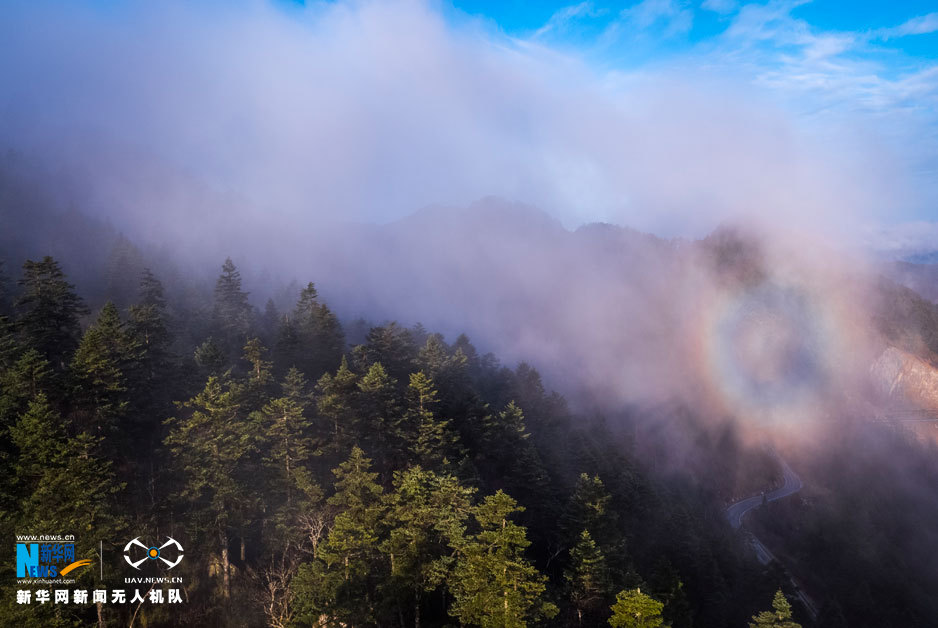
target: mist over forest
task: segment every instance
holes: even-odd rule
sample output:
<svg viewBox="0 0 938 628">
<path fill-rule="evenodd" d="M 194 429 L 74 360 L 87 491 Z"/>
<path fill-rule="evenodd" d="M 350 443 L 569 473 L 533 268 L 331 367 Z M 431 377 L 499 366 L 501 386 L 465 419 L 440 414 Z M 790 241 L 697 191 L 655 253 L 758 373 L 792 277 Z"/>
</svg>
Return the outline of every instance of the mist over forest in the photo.
<svg viewBox="0 0 938 628">
<path fill-rule="evenodd" d="M 938 626 L 938 274 L 931 147 L 906 146 L 909 137 L 930 137 L 929 92 L 914 74 L 892 92 L 792 103 L 770 92 L 788 85 L 778 73 L 742 80 L 739 50 L 762 62 L 760 43 L 773 36 L 806 50 L 794 72 L 862 72 L 839 56 L 845 35 L 820 34 L 786 6 L 704 2 L 728 26 L 722 38 L 656 65 L 620 67 L 554 39 L 578 22 L 609 14 L 589 3 L 557 10 L 538 30 L 519 32 L 460 5 L 417 1 L 322 3 L 9 3 L 0 16 L 0 228 L 0 498 L 1 570 L 0 623 L 21 626 L 508 626 L 837 627 Z M 35 578 L 25 535 L 74 535 L 72 580 Z M 679 28 L 683 4 L 645 2 L 622 11 L 601 37 L 668 18 Z M 76 595 L 42 601 L 42 591 L 65 587 Z M 903 28 L 930 36 L 929 15 Z M 895 98 L 909 111 L 866 110 Z M 885 45 L 899 34 L 873 31 L 863 36 Z"/>
</svg>

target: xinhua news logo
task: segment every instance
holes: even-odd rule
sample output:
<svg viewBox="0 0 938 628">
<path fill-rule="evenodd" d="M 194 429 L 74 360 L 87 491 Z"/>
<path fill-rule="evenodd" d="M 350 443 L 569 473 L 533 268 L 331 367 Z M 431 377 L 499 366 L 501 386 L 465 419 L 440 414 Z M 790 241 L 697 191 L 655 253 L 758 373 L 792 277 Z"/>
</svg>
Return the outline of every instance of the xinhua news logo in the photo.
<svg viewBox="0 0 938 628">
<path fill-rule="evenodd" d="M 55 579 L 70 575 L 74 570 L 92 564 L 90 559 L 75 559 L 75 550 L 74 535 L 36 535 L 34 536 L 18 536 L 16 546 L 16 570 L 18 579 L 30 578 Z"/>
</svg>

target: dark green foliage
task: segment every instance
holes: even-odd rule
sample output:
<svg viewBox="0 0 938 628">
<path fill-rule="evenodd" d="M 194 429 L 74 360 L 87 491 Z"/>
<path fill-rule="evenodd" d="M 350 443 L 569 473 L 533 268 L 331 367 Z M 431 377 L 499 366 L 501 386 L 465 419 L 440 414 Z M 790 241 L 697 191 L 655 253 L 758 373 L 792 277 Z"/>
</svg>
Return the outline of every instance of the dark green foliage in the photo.
<svg viewBox="0 0 938 628">
<path fill-rule="evenodd" d="M 179 496 L 188 506 L 187 510 L 205 523 L 206 547 L 212 547 L 220 561 L 220 593 L 227 600 L 231 593 L 230 578 L 229 540 L 249 520 L 257 497 L 242 488 L 253 476 L 252 454 L 256 444 L 257 428 L 248 418 L 239 404 L 240 385 L 214 377 L 209 378 L 204 389 L 189 401 L 179 405 L 179 416 L 166 420 L 170 429 L 166 444 L 185 480 L 180 487 Z"/>
<path fill-rule="evenodd" d="M 449 580 L 449 589 L 454 599 L 450 613 L 462 623 L 476 625 L 486 628 L 526 626 L 527 622 L 555 616 L 558 608 L 543 599 L 546 579 L 524 558 L 522 552 L 530 543 L 526 537 L 525 530 L 511 521 L 510 517 L 520 510 L 514 499 L 499 491 L 483 500 L 471 513 L 480 531 L 466 540 L 458 549 L 460 556 Z"/>
<path fill-rule="evenodd" d="M 74 291 L 74 286 L 67 282 L 64 274 L 55 260 L 48 256 L 37 262 L 28 259 L 23 266 L 23 278 L 18 282 L 22 292 L 16 302 L 18 328 L 24 336 L 26 344 L 47 358 L 54 369 L 63 370 L 77 346 L 80 335 L 79 318 L 88 312 L 82 300 Z"/>
<path fill-rule="evenodd" d="M 921 525 L 938 517 L 938 500 L 922 498 L 933 495 L 938 483 L 934 446 L 923 447 L 895 426 L 867 426 L 860 428 L 831 427 L 825 438 L 825 457 L 801 462 L 799 472 L 825 479 L 823 493 L 806 495 L 806 499 L 774 502 L 754 513 L 751 523 L 770 546 L 794 557 L 799 569 L 796 573 L 808 592 L 829 618 L 830 625 L 839 623 L 858 628 L 897 625 L 930 625 L 938 614 L 938 598 L 933 594 L 938 584 L 938 567 L 927 548 L 938 547 L 938 534 L 933 526 Z M 797 611 L 802 607 L 795 599 L 791 601 Z"/>
<path fill-rule="evenodd" d="M 795 623 L 792 619 L 792 613 L 790 605 L 780 589 L 775 593 L 772 605 L 773 611 L 764 611 L 754 616 L 749 624 L 750 628 L 801 628 L 801 624 Z"/>
<path fill-rule="evenodd" d="M 21 454 L 19 463 L 15 467 L 13 480 L 20 494 L 27 496 L 18 506 L 22 523 L 33 529 L 63 529 L 79 531 L 108 530 L 112 518 L 110 496 L 121 488 L 114 478 L 108 463 L 97 460 L 93 453 L 99 443 L 97 438 L 85 433 L 72 437 L 66 436 L 61 420 L 43 393 L 39 393 L 30 403 L 27 410 L 10 430 L 11 440 Z"/>
<path fill-rule="evenodd" d="M 377 474 L 370 471 L 370 461 L 359 447 L 354 447 L 349 459 L 334 471 L 336 493 L 328 500 L 330 505 L 340 510 L 334 521 L 327 540 L 320 552 L 320 556 L 332 577 L 326 580 L 332 591 L 331 613 L 344 623 L 358 624 L 373 622 L 376 611 L 374 595 L 377 579 L 374 567 L 379 562 L 379 548 L 378 527 L 384 512 L 382 487 L 375 482 Z"/>
<path fill-rule="evenodd" d="M 393 491 L 386 500 L 387 509 L 384 523 L 388 532 L 381 544 L 381 551 L 389 558 L 389 577 L 384 587 L 386 594 L 412 612 L 415 625 L 419 625 L 426 599 L 450 580 L 457 557 L 452 550 L 463 546 L 465 523 L 469 515 L 474 491 L 463 486 L 452 476 L 440 476 L 417 466 L 395 474 Z"/>
<path fill-rule="evenodd" d="M 222 272 L 217 280 L 214 292 L 213 321 L 214 328 L 217 332 L 221 349 L 227 355 L 233 355 L 243 344 L 246 340 L 253 324 L 253 310 L 248 301 L 248 293 L 243 291 L 241 275 L 230 258 L 227 258 L 222 267 Z"/>
<path fill-rule="evenodd" d="M 225 355 L 220 345 L 214 339 L 210 337 L 195 349 L 193 356 L 196 363 L 203 373 L 210 375 L 220 375 L 227 363 Z"/>
<path fill-rule="evenodd" d="M 309 470 L 310 461 L 317 452 L 318 442 L 313 433 L 312 426 L 307 414 L 311 401 L 305 378 L 296 368 L 290 368 L 282 384 L 282 396 L 269 401 L 262 410 L 262 421 L 265 437 L 265 461 L 272 473 L 271 489 L 266 496 L 271 504 L 282 504 L 282 521 L 278 527 L 283 532 L 289 532 L 289 526 L 294 523 L 302 510 L 308 503 L 318 501 L 320 490 Z"/>
<path fill-rule="evenodd" d="M 355 391 L 357 390 L 358 376 L 349 368 L 347 360 L 343 358 L 335 375 L 324 374 L 317 384 L 318 399 L 317 403 L 321 424 L 320 428 L 323 433 L 329 434 L 333 449 L 344 453 L 351 449 L 356 431 L 358 417 L 355 405 Z"/>
<path fill-rule="evenodd" d="M 292 314 L 284 319 L 281 325 L 278 342 L 281 362 L 298 368 L 309 378 L 314 380 L 337 367 L 345 351 L 345 338 L 340 324 L 337 318 L 325 304 L 319 301 L 318 293 L 313 283 L 309 283 L 302 291 Z"/>
<path fill-rule="evenodd" d="M 643 593 L 638 589 L 620 591 L 612 608 L 613 613 L 608 622 L 614 628 L 657 628 L 664 625 L 662 616 L 663 604 Z"/>
<path fill-rule="evenodd" d="M 394 323 L 383 326 L 373 328 L 368 332 L 365 344 L 357 346 L 353 351 L 356 367 L 364 371 L 373 363 L 380 362 L 391 377 L 398 381 L 406 382 L 410 373 L 414 371 L 414 366 L 417 354 L 417 348 L 409 331 Z"/>
<path fill-rule="evenodd" d="M 8 536 L 40 526 L 117 544 L 132 535 L 179 535 L 188 556 L 177 572 L 185 577 L 188 601 L 180 610 L 143 607 L 134 625 L 327 626 L 450 626 L 601 625 L 608 620 L 616 591 L 641 587 L 666 606 L 658 613 L 675 627 L 743 624 L 775 581 L 743 561 L 711 495 L 692 483 L 659 476 L 642 467 L 628 440 L 605 429 L 601 422 L 575 416 L 529 364 L 508 370 L 490 354 L 481 357 L 465 335 L 452 343 L 420 326 L 359 324 L 349 335 L 362 343 L 346 352 L 344 329 L 310 283 L 284 316 L 271 303 L 257 321 L 238 272 L 228 259 L 211 295 L 170 281 L 166 290 L 153 273 L 144 269 L 135 301 L 126 312 L 95 299 L 99 313 L 80 330 L 83 306 L 53 260 L 29 264 L 15 316 L 0 320 L 0 471 L 8 480 L 0 491 L 0 530 Z M 0 612 L 26 625 L 90 625 L 98 620 L 93 607 L 26 617 L 4 601 Z M 127 609 L 103 608 L 105 624 L 129 625 Z M 111 290 L 123 301 L 128 281 L 114 264 Z"/>
<path fill-rule="evenodd" d="M 656 566 L 649 579 L 649 591 L 654 598 L 664 603 L 663 617 L 668 626 L 672 628 L 689 628 L 693 625 L 692 616 L 692 611 L 679 575 L 667 558 L 661 558 Z"/>
<path fill-rule="evenodd" d="M 564 571 L 565 591 L 576 612 L 577 625 L 583 625 L 584 620 L 590 623 L 591 616 L 603 607 L 605 599 L 609 596 L 611 583 L 605 557 L 587 530 L 583 530 L 576 544 L 570 552 L 569 567 Z"/>
<path fill-rule="evenodd" d="M 408 389 L 408 407 L 405 420 L 409 428 L 405 433 L 405 440 L 410 446 L 411 459 L 425 468 L 438 471 L 452 466 L 459 454 L 458 437 L 451 429 L 450 422 L 437 416 L 435 412 L 439 403 L 438 393 L 431 380 L 421 370 L 411 374 Z"/>
<path fill-rule="evenodd" d="M 70 365 L 70 373 L 74 390 L 72 397 L 75 402 L 74 421 L 82 429 L 102 437 L 109 437 L 111 443 L 119 448 L 124 444 L 116 436 L 120 422 L 126 417 L 129 401 L 127 381 L 127 373 L 139 358 L 140 350 L 134 339 L 126 333 L 115 306 L 109 301 L 101 311 L 96 320 L 86 331 Z"/>
<path fill-rule="evenodd" d="M 128 333 L 139 346 L 141 351 L 140 360 L 146 379 L 151 382 L 164 375 L 170 361 L 169 348 L 172 341 L 172 335 L 169 330 L 169 322 L 166 303 L 162 284 L 149 269 L 144 269 L 139 286 L 139 294 L 136 304 L 130 306 L 129 310 Z"/>
</svg>

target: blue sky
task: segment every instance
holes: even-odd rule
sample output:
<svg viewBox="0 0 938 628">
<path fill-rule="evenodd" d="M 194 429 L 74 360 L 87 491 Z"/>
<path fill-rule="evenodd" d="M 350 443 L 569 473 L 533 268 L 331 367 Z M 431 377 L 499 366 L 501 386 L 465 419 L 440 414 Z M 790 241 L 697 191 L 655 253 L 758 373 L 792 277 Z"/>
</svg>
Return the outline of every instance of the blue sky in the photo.
<svg viewBox="0 0 938 628">
<path fill-rule="evenodd" d="M 909 0 L 898 2 L 859 0 L 852 2 L 825 0 L 765 3 L 750 3 L 733 0 L 705 0 L 701 1 L 655 0 L 630 3 L 542 1 L 533 3 L 520 0 L 489 1 L 483 0 L 456 0 L 452 6 L 465 13 L 490 19 L 507 34 L 519 37 L 532 37 L 547 27 L 563 25 L 564 29 L 554 29 L 555 39 L 579 46 L 621 23 L 640 13 L 646 17 L 640 28 L 660 38 L 658 52 L 663 55 L 684 50 L 696 43 L 706 42 L 726 32 L 746 9 L 775 9 L 793 20 L 800 20 L 816 33 L 843 33 L 860 37 L 906 26 L 908 32 L 918 32 L 919 37 L 900 37 L 897 29 L 890 38 L 883 40 L 887 49 L 925 58 L 938 57 L 938 7 L 930 0 Z"/>
<path fill-rule="evenodd" d="M 903 213 L 907 218 L 927 220 L 938 219 L 938 4 L 925 0 L 893 2 L 813 0 L 773 0 L 765 3 L 733 0 L 647 0 L 631 3 L 550 1 L 546 2 L 455 0 L 455 12 L 478 18 L 509 38 L 550 47 L 583 58 L 599 72 L 693 74 L 744 83 L 800 118 L 805 125 L 821 130 L 832 125 L 856 125 L 893 148 L 925 199 Z"/>
</svg>

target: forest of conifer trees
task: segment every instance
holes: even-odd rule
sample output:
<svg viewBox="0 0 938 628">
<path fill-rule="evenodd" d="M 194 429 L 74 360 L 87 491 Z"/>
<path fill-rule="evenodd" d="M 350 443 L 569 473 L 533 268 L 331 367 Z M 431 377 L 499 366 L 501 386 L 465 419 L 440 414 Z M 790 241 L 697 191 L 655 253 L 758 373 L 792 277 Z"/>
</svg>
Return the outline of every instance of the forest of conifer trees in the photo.
<svg viewBox="0 0 938 628">
<path fill-rule="evenodd" d="M 297 294 L 295 308 L 281 314 L 271 301 L 262 314 L 252 305 L 235 263 L 226 259 L 212 294 L 200 294 L 196 307 L 171 302 L 158 276 L 146 269 L 137 279 L 139 290 L 126 307 L 83 301 L 53 258 L 25 262 L 18 280 L 4 272 L 0 286 L 0 471 L 5 479 L 0 506 L 3 534 L 74 533 L 77 555 L 95 557 L 95 567 L 77 572 L 78 585 L 88 589 L 122 587 L 129 570 L 120 553 L 131 538 L 176 538 L 185 548 L 184 560 L 169 575 L 181 578 L 185 602 L 172 607 L 150 604 L 21 605 L 5 593 L 0 611 L 8 625 L 271 626 L 598 626 L 739 626 L 769 601 L 784 577 L 752 562 L 728 528 L 709 493 L 683 479 L 653 476 L 629 454 L 630 441 L 598 418 L 573 414 L 561 396 L 548 391 L 531 365 L 503 366 L 493 354 L 480 355 L 464 335 L 449 343 L 439 334 L 390 322 L 368 327 L 361 343 L 348 342 L 340 322 L 310 283 Z M 16 588 L 12 570 L 4 569 L 3 591 Z"/>
</svg>

